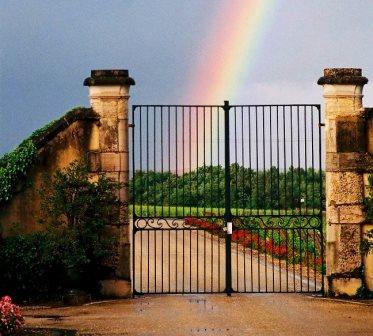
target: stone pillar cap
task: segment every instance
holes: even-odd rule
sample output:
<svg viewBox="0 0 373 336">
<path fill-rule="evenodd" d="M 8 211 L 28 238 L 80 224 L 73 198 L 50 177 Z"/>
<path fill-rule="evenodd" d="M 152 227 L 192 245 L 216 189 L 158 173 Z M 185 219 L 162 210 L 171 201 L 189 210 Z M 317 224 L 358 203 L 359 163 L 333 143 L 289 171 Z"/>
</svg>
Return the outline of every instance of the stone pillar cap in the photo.
<svg viewBox="0 0 373 336">
<path fill-rule="evenodd" d="M 130 77 L 128 70 L 118 69 L 112 69 L 110 70 L 91 70 L 91 76 L 85 79 L 83 85 L 86 86 L 96 86 L 125 85 L 135 85 L 135 81 Z"/>
<path fill-rule="evenodd" d="M 323 70 L 325 75 L 318 80 L 317 84 L 322 85 L 326 84 L 347 85 L 351 84 L 354 85 L 364 85 L 368 82 L 367 78 L 362 76 L 362 70 L 358 68 L 327 68 Z"/>
</svg>

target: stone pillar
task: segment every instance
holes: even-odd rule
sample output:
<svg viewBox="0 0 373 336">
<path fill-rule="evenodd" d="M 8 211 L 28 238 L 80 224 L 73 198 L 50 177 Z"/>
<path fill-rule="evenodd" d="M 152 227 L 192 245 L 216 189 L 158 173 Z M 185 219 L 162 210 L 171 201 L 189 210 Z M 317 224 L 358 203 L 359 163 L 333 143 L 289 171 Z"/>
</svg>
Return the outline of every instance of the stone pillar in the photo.
<svg viewBox="0 0 373 336">
<path fill-rule="evenodd" d="M 90 148 L 91 152 L 92 171 L 99 173 L 104 173 L 109 177 L 124 184 L 120 191 L 120 200 L 126 204 L 128 200 L 129 162 L 128 133 L 128 103 L 130 86 L 135 84 L 134 80 L 129 77 L 128 70 L 91 70 L 91 77 L 85 78 L 84 85 L 89 87 L 89 94 L 91 106 L 96 113 L 100 115 L 100 124 L 97 130 L 93 133 L 96 139 L 92 139 Z M 116 238 L 118 243 L 118 251 L 112 263 L 115 270 L 115 274 L 112 279 L 102 281 L 102 290 L 103 294 L 108 296 L 123 297 L 129 296 L 131 291 L 130 234 L 128 212 L 128 207 L 126 206 L 121 211 L 122 224 L 119 228 L 115 227 L 108 228 Z"/>
<path fill-rule="evenodd" d="M 361 163 L 366 152 L 366 139 L 364 111 L 362 101 L 362 93 L 363 87 L 368 81 L 362 74 L 361 69 L 343 68 L 339 69 L 324 69 L 324 76 L 318 80 L 318 84 L 323 86 L 325 107 L 326 173 L 326 269 L 327 281 L 326 292 L 330 295 L 346 295 L 353 296 L 362 284 L 361 275 L 362 257 L 360 251 L 360 245 L 362 234 L 362 227 L 365 221 L 364 206 L 364 174 Z"/>
<path fill-rule="evenodd" d="M 373 113 L 373 108 L 365 108 L 365 113 L 367 120 L 367 151 L 370 158 L 366 162 L 371 162 L 364 176 L 365 188 L 365 196 L 373 197 L 371 190 L 371 186 L 369 189 L 369 180 L 368 182 L 369 175 L 373 175 Z M 373 251 L 366 256 L 364 256 L 365 274 L 365 282 L 367 289 L 373 292 Z M 369 231 L 373 230 L 373 224 L 371 220 L 364 225 L 363 230 L 363 234 L 365 234 Z"/>
</svg>

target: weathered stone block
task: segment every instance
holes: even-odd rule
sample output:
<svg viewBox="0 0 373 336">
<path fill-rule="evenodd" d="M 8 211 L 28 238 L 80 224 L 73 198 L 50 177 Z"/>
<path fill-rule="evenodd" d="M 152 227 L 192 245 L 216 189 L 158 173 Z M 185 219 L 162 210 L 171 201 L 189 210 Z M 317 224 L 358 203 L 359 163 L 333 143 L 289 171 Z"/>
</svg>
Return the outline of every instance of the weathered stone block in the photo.
<svg viewBox="0 0 373 336">
<path fill-rule="evenodd" d="M 338 247 L 338 267 L 336 267 L 336 273 L 345 273 L 352 272 L 359 268 L 362 263 L 360 250 L 361 236 L 361 225 L 354 225 L 342 224 L 340 230 L 339 240 Z"/>
<path fill-rule="evenodd" d="M 327 202 L 327 206 L 335 205 L 352 204 L 359 204 L 363 203 L 364 197 L 364 183 L 362 174 L 354 172 L 330 172 L 326 174 L 326 186 Z"/>
<path fill-rule="evenodd" d="M 365 120 L 361 117 L 352 116 L 354 117 L 350 117 L 338 118 L 334 121 L 335 123 L 336 141 L 336 152 L 342 153 L 355 152 L 365 152 L 366 145 L 365 132 Z"/>
<path fill-rule="evenodd" d="M 107 152 L 109 153 L 103 152 L 105 153 L 101 153 L 101 170 L 105 172 L 118 172 L 121 170 L 121 166 L 120 157 L 119 153 L 113 153 Z"/>
<path fill-rule="evenodd" d="M 371 107 L 369 110 L 368 118 L 366 122 L 366 126 L 367 132 L 366 131 L 367 150 L 369 153 L 373 153 L 373 110 Z"/>
<path fill-rule="evenodd" d="M 333 290 L 335 296 L 340 296 L 344 295 L 351 296 L 355 296 L 357 292 L 357 291 L 362 285 L 362 280 L 358 278 L 340 278 L 338 279 L 333 279 L 332 282 L 332 292 Z"/>
<path fill-rule="evenodd" d="M 99 130 L 100 144 L 100 149 L 103 151 L 114 151 L 112 152 L 118 151 L 118 123 L 116 119 L 105 118 L 101 118 L 100 121 L 101 122 Z"/>
<path fill-rule="evenodd" d="M 354 205 L 338 205 L 340 206 L 331 205 L 327 207 L 327 220 L 329 224 L 359 224 L 363 223 L 365 219 L 364 206 L 363 204 L 358 204 Z"/>
</svg>

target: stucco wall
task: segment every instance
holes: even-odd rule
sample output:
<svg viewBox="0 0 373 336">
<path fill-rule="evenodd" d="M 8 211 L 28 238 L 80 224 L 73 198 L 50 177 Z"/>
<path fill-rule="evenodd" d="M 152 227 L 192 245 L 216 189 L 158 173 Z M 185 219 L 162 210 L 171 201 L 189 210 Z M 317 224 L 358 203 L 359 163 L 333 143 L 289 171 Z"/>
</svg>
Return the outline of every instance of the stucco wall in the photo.
<svg viewBox="0 0 373 336">
<path fill-rule="evenodd" d="M 20 182 L 19 191 L 12 200 L 0 209 L 0 221 L 3 237 L 21 233 L 30 233 L 44 229 L 38 222 L 40 218 L 40 199 L 39 190 L 43 180 L 44 175 L 52 176 L 57 169 L 66 167 L 75 160 L 78 160 L 85 156 L 89 150 L 91 143 L 91 135 L 94 134 L 95 124 L 93 120 L 79 120 L 74 122 L 55 136 L 38 150 L 39 158 L 37 162 L 29 172 L 25 181 Z"/>
</svg>

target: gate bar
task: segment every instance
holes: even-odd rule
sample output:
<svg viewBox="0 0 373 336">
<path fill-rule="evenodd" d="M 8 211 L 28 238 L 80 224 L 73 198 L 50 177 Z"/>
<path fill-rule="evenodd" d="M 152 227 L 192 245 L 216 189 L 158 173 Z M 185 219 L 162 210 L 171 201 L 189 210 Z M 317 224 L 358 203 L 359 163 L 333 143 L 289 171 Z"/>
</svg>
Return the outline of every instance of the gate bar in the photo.
<svg viewBox="0 0 373 336">
<path fill-rule="evenodd" d="M 224 216 L 226 227 L 228 227 L 228 222 L 232 222 L 231 204 L 230 181 L 231 178 L 230 173 L 230 133 L 229 112 L 230 108 L 229 101 L 224 101 L 223 110 L 224 110 L 225 132 L 224 140 L 225 142 L 225 205 L 225 212 Z M 226 286 L 225 291 L 229 297 L 233 291 L 232 286 L 231 253 L 231 234 L 226 230 Z"/>
</svg>

